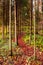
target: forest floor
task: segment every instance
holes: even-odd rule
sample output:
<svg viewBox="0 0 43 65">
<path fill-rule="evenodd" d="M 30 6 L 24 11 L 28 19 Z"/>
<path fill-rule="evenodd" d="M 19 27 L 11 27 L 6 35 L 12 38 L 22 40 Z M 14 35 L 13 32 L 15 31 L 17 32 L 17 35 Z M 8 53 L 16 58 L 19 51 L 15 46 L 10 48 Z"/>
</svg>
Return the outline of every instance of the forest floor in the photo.
<svg viewBox="0 0 43 65">
<path fill-rule="evenodd" d="M 35 59 L 34 58 L 34 51 L 33 53 L 34 49 L 34 35 L 32 35 L 32 43 L 30 44 L 25 42 L 28 42 L 29 37 L 28 36 L 28 35 L 24 36 L 23 36 L 22 40 L 24 41 L 27 46 L 21 47 L 14 42 L 11 43 L 13 44 L 12 47 L 12 54 L 13 52 L 12 57 L 10 53 L 11 51 L 9 51 L 9 47 L 8 40 L 6 44 L 5 40 L 3 44 L 2 39 L 0 39 L 0 65 L 2 63 L 4 65 L 43 65 L 43 36 L 37 35 L 36 36 L 36 41 L 37 39 L 36 44 L 36 49 L 35 54 L 36 52 Z M 29 45 L 28 46 L 28 44 L 29 44 Z"/>
</svg>

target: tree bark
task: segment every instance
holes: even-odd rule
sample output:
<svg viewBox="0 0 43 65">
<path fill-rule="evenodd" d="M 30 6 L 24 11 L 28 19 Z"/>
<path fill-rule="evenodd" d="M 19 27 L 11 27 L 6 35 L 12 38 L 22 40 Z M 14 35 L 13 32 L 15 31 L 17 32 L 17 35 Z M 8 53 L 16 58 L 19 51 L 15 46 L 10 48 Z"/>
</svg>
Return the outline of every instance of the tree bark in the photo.
<svg viewBox="0 0 43 65">
<path fill-rule="evenodd" d="M 33 5 L 33 0 L 30 1 L 31 6 L 30 11 L 30 43 L 31 45 L 32 37 L 32 17 Z"/>
<path fill-rule="evenodd" d="M 16 1 L 14 0 L 14 17 L 15 21 L 14 19 L 15 25 L 15 43 L 17 43 L 17 33 L 16 26 L 17 28 L 16 23 L 17 25 L 16 20 Z"/>
<path fill-rule="evenodd" d="M 37 0 L 32 0 L 34 1 L 33 6 L 33 15 L 34 27 L 34 61 L 35 59 L 35 9 L 36 5 L 35 7 L 36 1 Z"/>
<path fill-rule="evenodd" d="M 2 38 L 4 41 L 4 28 L 5 16 L 5 2 L 3 0 L 3 16 L 2 27 Z"/>
<path fill-rule="evenodd" d="M 12 40 L 11 29 L 11 0 L 9 0 L 9 46 L 10 54 L 12 57 Z"/>
</svg>

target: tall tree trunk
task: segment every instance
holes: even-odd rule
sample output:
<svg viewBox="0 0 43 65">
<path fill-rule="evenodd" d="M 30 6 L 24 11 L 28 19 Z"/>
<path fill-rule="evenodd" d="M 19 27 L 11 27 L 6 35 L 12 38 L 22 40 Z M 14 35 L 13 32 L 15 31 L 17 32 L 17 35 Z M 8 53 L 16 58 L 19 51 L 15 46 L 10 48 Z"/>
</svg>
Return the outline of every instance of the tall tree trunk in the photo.
<svg viewBox="0 0 43 65">
<path fill-rule="evenodd" d="M 31 45 L 32 37 L 32 17 L 33 5 L 33 0 L 30 1 L 31 5 L 29 6 L 31 6 L 30 11 L 30 43 Z"/>
<path fill-rule="evenodd" d="M 16 25 L 17 23 L 16 29 L 17 33 L 16 31 L 17 41 L 17 46 L 18 44 L 18 36 L 20 32 L 20 15 L 19 17 L 20 13 L 19 8 L 20 10 L 19 5 L 19 1 L 16 1 L 16 12 L 15 10 L 16 14 L 16 23 L 17 21 Z"/>
<path fill-rule="evenodd" d="M 12 40 L 11 29 L 11 0 L 9 0 L 9 50 L 11 51 L 10 55 L 11 54 L 12 57 Z"/>
<path fill-rule="evenodd" d="M 17 6 L 17 18 L 18 28 L 17 26 L 18 30 L 18 35 L 20 32 L 20 5 L 18 0 L 16 4 Z"/>
<path fill-rule="evenodd" d="M 34 27 L 34 60 L 35 58 L 35 8 L 36 0 L 32 0 L 34 1 L 33 6 L 33 15 Z"/>
<path fill-rule="evenodd" d="M 15 43 L 17 43 L 17 34 L 16 30 L 17 32 L 16 27 L 16 1 L 14 0 L 14 17 L 15 21 L 14 19 L 15 25 Z"/>
<path fill-rule="evenodd" d="M 5 16 L 5 1 L 3 1 L 3 16 L 2 27 L 2 38 L 4 41 L 4 28 Z"/>
<path fill-rule="evenodd" d="M 8 29 L 9 17 L 9 0 L 7 0 L 6 3 L 6 37 L 7 35 Z"/>
<path fill-rule="evenodd" d="M 36 26 L 37 24 L 36 29 L 36 34 L 38 34 L 38 28 L 39 16 L 39 0 L 37 1 L 37 5 L 36 14 Z"/>
</svg>

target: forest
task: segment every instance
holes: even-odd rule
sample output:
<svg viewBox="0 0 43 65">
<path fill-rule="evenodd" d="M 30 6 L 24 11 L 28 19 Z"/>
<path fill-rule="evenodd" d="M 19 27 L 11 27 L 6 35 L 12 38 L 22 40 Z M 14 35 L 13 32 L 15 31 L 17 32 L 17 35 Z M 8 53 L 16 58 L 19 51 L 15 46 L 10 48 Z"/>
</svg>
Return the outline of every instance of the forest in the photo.
<svg viewBox="0 0 43 65">
<path fill-rule="evenodd" d="M 0 0 L 0 65 L 43 65 L 43 0 Z"/>
</svg>

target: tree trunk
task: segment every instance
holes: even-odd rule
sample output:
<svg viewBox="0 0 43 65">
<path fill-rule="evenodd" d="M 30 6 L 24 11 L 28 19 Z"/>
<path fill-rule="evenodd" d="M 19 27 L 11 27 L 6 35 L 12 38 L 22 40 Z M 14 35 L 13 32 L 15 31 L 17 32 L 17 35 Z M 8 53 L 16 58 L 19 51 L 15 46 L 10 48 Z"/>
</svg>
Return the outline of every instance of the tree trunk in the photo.
<svg viewBox="0 0 43 65">
<path fill-rule="evenodd" d="M 37 1 L 33 0 L 34 1 L 33 6 L 33 15 L 34 27 L 34 60 L 35 58 L 35 6 L 36 2 Z"/>
<path fill-rule="evenodd" d="M 29 1 L 31 2 L 30 5 L 31 3 L 30 14 L 30 43 L 31 45 L 32 37 L 32 17 L 33 5 L 33 0 Z"/>
<path fill-rule="evenodd" d="M 12 38 L 11 31 L 11 0 L 9 0 L 9 48 L 11 56 L 12 56 L 12 41 L 11 36 Z"/>
<path fill-rule="evenodd" d="M 8 29 L 9 17 L 9 0 L 7 0 L 6 5 L 6 37 L 7 35 Z"/>
<path fill-rule="evenodd" d="M 4 28 L 5 16 L 5 2 L 3 0 L 3 16 L 2 27 L 2 38 L 4 41 Z"/>
<path fill-rule="evenodd" d="M 15 43 L 17 43 L 17 34 L 16 30 L 17 32 L 16 27 L 16 1 L 14 0 L 14 17 L 15 21 L 14 19 L 15 25 Z"/>
</svg>

